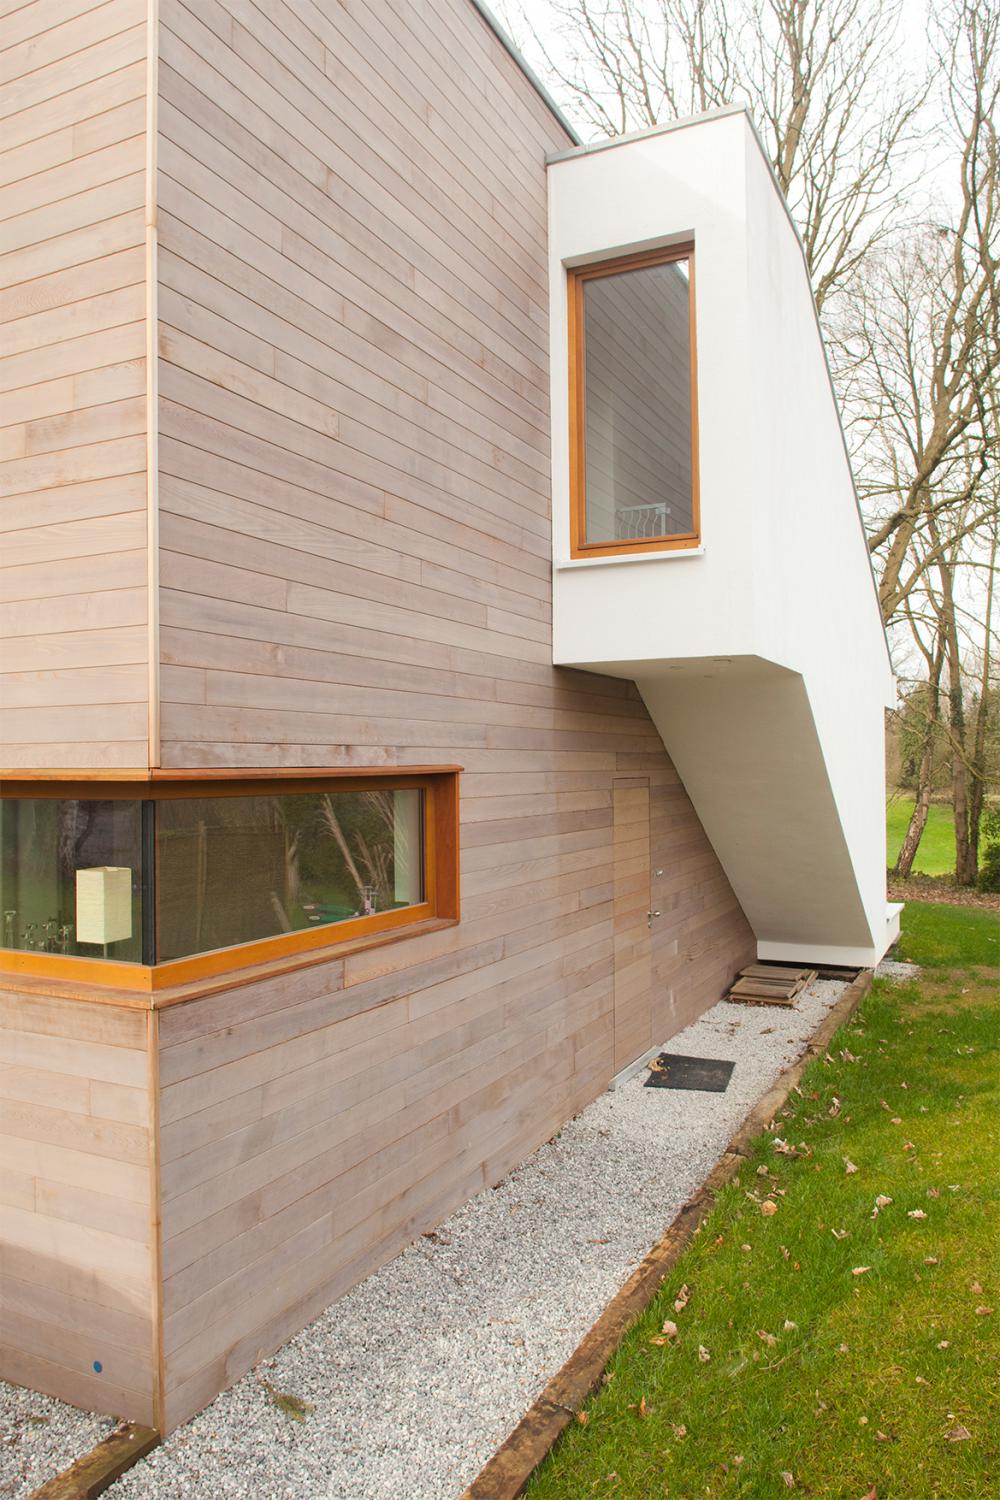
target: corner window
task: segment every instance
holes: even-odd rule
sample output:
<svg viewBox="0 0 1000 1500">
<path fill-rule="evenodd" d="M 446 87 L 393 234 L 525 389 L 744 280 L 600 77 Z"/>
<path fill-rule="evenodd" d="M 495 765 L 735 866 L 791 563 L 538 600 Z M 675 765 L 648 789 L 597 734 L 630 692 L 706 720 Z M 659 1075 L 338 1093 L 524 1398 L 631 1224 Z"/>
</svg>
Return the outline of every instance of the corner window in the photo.
<svg viewBox="0 0 1000 1500">
<path fill-rule="evenodd" d="M 104 983 L 114 966 L 156 969 L 154 988 L 345 940 L 385 933 L 433 917 L 457 917 L 457 772 L 443 771 L 419 776 L 291 780 L 158 783 L 101 785 L 5 784 L 0 809 L 0 964 L 26 972 L 59 974 L 67 959 L 101 960 L 102 974 L 77 964 L 75 977 Z"/>
<path fill-rule="evenodd" d="M 697 479 L 693 248 L 688 246 L 583 267 L 569 272 L 571 554 L 577 558 L 694 546 L 699 538 Z"/>
</svg>

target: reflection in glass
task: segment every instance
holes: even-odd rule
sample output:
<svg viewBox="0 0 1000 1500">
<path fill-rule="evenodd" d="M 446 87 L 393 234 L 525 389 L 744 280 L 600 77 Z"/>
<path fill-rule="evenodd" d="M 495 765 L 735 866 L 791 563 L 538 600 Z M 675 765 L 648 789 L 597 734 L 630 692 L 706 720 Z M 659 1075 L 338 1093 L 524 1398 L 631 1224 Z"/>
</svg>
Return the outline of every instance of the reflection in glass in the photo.
<svg viewBox="0 0 1000 1500">
<path fill-rule="evenodd" d="M 593 544 L 648 540 L 693 533 L 692 426 L 690 293 L 687 260 L 676 261 L 584 279 L 585 459 L 586 542 Z"/>
<path fill-rule="evenodd" d="M 422 901 L 421 792 L 417 789 L 295 794 L 284 796 L 189 798 L 161 801 L 157 806 L 157 957 L 163 961 L 316 926 L 401 908 Z"/>
<path fill-rule="evenodd" d="M 134 962 L 142 961 L 141 814 L 139 801 L 32 798 L 0 801 L 0 943 L 8 949 L 108 958 Z"/>
</svg>

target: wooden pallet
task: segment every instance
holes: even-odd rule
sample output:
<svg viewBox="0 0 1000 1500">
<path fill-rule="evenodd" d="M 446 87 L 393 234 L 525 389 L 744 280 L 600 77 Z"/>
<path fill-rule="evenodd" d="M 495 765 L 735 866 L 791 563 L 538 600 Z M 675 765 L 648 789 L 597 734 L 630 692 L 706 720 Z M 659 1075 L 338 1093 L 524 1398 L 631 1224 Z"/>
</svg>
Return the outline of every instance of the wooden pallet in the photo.
<svg viewBox="0 0 1000 1500">
<path fill-rule="evenodd" d="M 727 996 L 729 1000 L 740 1003 L 792 1006 L 803 989 L 817 977 L 816 969 L 797 969 L 765 964 L 753 964 L 742 969 Z"/>
</svg>

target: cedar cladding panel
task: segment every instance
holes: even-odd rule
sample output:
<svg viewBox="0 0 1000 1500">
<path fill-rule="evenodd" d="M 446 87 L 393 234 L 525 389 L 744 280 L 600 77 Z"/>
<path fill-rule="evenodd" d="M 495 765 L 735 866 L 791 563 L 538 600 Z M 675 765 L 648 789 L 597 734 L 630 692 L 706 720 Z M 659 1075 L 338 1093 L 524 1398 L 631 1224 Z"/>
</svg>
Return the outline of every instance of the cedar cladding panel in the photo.
<svg viewBox="0 0 1000 1500">
<path fill-rule="evenodd" d="M 115 1413 L 146 1424 L 153 1423 L 153 1322 L 150 1119 L 147 1017 L 143 1012 L 4 990 L 0 1000 L 0 1378 L 41 1390 L 88 1409 Z"/>
<path fill-rule="evenodd" d="M 367 5 L 162 0 L 160 51 L 160 490 L 163 765 L 462 763 L 462 924 L 161 1013 L 165 1418 L 172 1428 L 416 1234 L 519 1161 L 607 1084 L 612 1068 L 611 778 L 632 772 L 650 777 L 653 864 L 664 869 L 657 895 L 665 916 L 653 940 L 658 1039 L 712 1002 L 753 949 L 751 934 L 632 683 L 552 668 L 544 151 L 566 144 L 559 127 L 467 0 L 378 0 Z"/>
<path fill-rule="evenodd" d="M 57 6 L 36 0 L 5 15 L 0 38 L 0 540 L 0 765 L 23 767 L 147 765 L 147 639 L 145 314 L 146 0 L 62 0 Z"/>
</svg>

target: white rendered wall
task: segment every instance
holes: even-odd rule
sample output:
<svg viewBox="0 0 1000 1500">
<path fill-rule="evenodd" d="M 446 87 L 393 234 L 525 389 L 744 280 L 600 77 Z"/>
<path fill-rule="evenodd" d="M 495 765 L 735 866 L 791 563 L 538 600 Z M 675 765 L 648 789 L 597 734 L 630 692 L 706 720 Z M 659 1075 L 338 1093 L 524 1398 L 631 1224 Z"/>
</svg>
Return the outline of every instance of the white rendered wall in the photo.
<svg viewBox="0 0 1000 1500">
<path fill-rule="evenodd" d="M 888 654 L 802 252 L 747 115 L 736 109 L 599 149 L 572 152 L 549 165 L 553 400 L 554 660 L 636 679 L 757 935 L 761 955 L 869 961 L 881 955 L 891 934 L 885 898 L 883 712 L 895 699 Z M 702 546 L 688 554 L 662 553 L 626 560 L 569 560 L 567 331 L 566 266 L 693 238 L 695 247 Z"/>
</svg>

